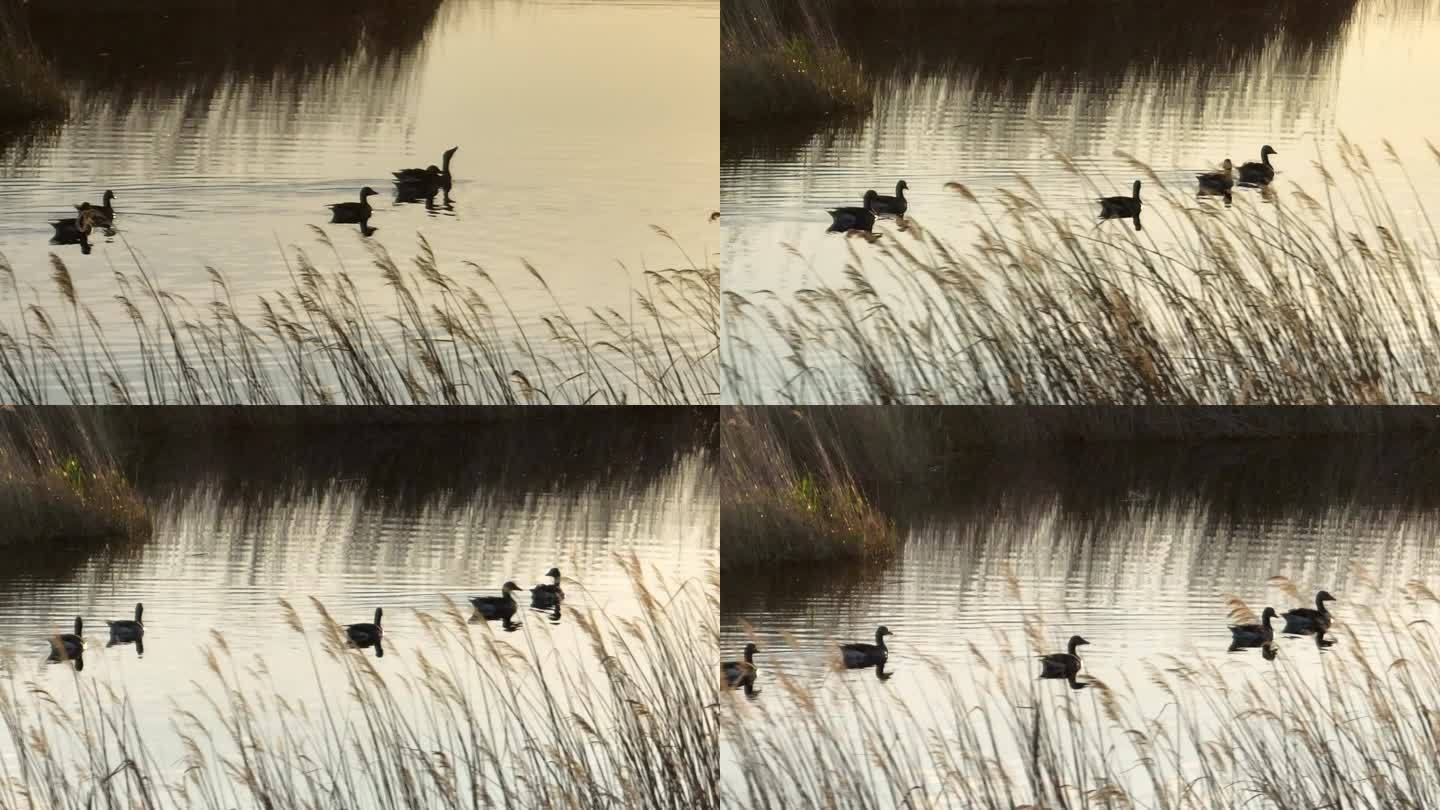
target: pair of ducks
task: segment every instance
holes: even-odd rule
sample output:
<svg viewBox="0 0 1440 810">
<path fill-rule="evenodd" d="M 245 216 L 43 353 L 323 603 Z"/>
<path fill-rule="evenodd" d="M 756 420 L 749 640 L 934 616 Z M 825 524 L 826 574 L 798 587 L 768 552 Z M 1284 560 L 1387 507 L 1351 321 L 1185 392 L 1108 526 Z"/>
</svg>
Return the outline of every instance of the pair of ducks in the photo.
<svg viewBox="0 0 1440 810">
<path fill-rule="evenodd" d="M 859 207 L 841 207 L 826 211 L 833 219 L 827 232 L 845 232 L 853 230 L 871 231 L 877 214 L 884 215 L 903 216 L 909 208 L 903 192 L 909 188 L 905 179 L 897 182 L 894 196 L 880 195 L 873 189 L 866 191 L 862 199 L 863 205 Z"/>
<path fill-rule="evenodd" d="M 447 198 L 453 184 L 450 166 L 452 158 L 458 150 L 458 146 L 445 151 L 442 157 L 443 168 L 431 165 L 423 169 L 411 168 L 393 172 L 397 202 L 432 201 L 437 194 L 445 194 Z M 378 194 L 371 186 L 361 188 L 359 202 L 344 202 L 330 205 L 333 223 L 346 224 L 358 224 L 365 228 L 373 210 L 367 199 Z"/>
<path fill-rule="evenodd" d="M 51 647 L 50 661 L 72 661 L 77 671 L 84 669 L 83 655 L 86 645 L 83 636 L 83 617 L 76 615 L 72 633 L 52 635 L 48 640 Z M 143 613 L 143 603 L 136 603 L 134 620 L 125 620 L 105 621 L 109 628 L 110 640 L 108 645 L 133 643 L 142 644 L 145 631 L 142 619 Z"/>
<path fill-rule="evenodd" d="M 74 206 L 77 212 L 77 217 L 65 218 L 49 222 L 54 230 L 53 242 L 61 244 L 73 244 L 78 243 L 88 250 L 88 238 L 96 227 L 107 231 L 113 228 L 115 213 L 113 205 L 115 194 L 112 190 L 105 190 L 103 197 L 103 205 L 96 206 L 87 201 Z"/>
<path fill-rule="evenodd" d="M 1296 634 L 1317 634 L 1322 637 L 1331 625 L 1332 617 L 1324 603 L 1328 601 L 1337 601 L 1328 591 L 1322 590 L 1316 594 L 1316 608 L 1296 608 L 1282 614 L 1286 621 L 1283 633 Z M 1274 632 L 1269 622 L 1278 615 L 1271 606 L 1263 610 L 1261 622 L 1230 626 L 1232 637 L 1232 647 L 1253 647 L 1266 645 L 1273 641 Z"/>
<path fill-rule="evenodd" d="M 1137 180 L 1133 183 L 1132 196 L 1115 196 L 1100 198 L 1100 219 L 1132 219 L 1136 230 L 1142 230 L 1139 219 L 1143 205 L 1140 195 L 1141 181 Z M 1268 186 L 1274 180 L 1274 169 L 1269 161 L 1270 155 L 1279 154 L 1270 145 L 1264 145 L 1261 151 L 1261 161 L 1243 163 L 1239 168 L 1239 184 L 1254 187 Z M 1227 158 L 1222 162 L 1222 170 L 1196 175 L 1201 193 L 1222 194 L 1228 202 L 1231 191 L 1236 184 L 1234 174 L 1235 168 L 1231 160 Z"/>
<path fill-rule="evenodd" d="M 515 614 L 517 606 L 512 594 L 523 589 L 512 581 L 508 581 L 502 587 L 501 596 L 474 597 L 469 600 L 480 615 L 488 620 L 501 620 L 507 623 Z M 346 636 L 354 646 L 362 648 L 375 647 L 378 656 L 383 656 L 383 608 L 377 607 L 373 622 L 352 624 L 345 627 Z M 558 608 L 564 598 L 561 582 L 561 573 L 558 567 L 553 567 L 545 574 L 554 582 L 539 584 L 530 590 L 532 607 L 544 609 Z"/>
</svg>

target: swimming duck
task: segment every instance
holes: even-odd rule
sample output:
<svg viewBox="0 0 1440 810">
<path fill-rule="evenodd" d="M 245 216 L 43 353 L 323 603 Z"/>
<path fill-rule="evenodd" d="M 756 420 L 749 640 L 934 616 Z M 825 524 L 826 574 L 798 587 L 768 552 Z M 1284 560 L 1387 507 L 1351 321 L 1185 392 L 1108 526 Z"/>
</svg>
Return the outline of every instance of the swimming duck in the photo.
<svg viewBox="0 0 1440 810">
<path fill-rule="evenodd" d="M 530 590 L 533 607 L 546 608 L 557 606 L 564 598 L 564 594 L 560 584 L 561 574 L 558 567 L 553 567 L 545 575 L 554 579 L 553 584 L 539 584 Z"/>
<path fill-rule="evenodd" d="M 144 635 L 144 627 L 142 622 L 143 604 L 138 602 L 135 607 L 134 620 L 127 620 L 107 621 L 112 639 L 118 641 L 136 641 Z"/>
<path fill-rule="evenodd" d="M 330 205 L 333 223 L 354 224 L 367 222 L 373 210 L 368 201 L 367 197 L 378 194 L 373 188 L 366 186 L 360 192 L 360 202 L 347 202 Z"/>
<path fill-rule="evenodd" d="M 1233 162 L 1228 158 L 1223 161 L 1221 170 L 1197 175 L 1197 180 L 1202 191 L 1221 193 L 1228 193 L 1234 187 L 1233 170 Z"/>
<path fill-rule="evenodd" d="M 827 232 L 843 232 L 851 230 L 871 231 L 875 221 L 875 216 L 871 208 L 878 195 L 873 189 L 865 193 L 862 207 L 842 207 L 826 211 L 832 216 L 832 223 Z"/>
<path fill-rule="evenodd" d="M 114 210 L 112 204 L 115 195 L 113 191 L 105 190 L 103 197 L 103 205 L 96 207 L 87 202 L 75 205 L 77 211 L 81 210 L 82 206 L 87 207 L 92 212 L 93 224 L 98 227 L 107 228 L 113 226 Z"/>
<path fill-rule="evenodd" d="M 1272 182 L 1274 177 L 1274 170 L 1269 161 L 1269 155 L 1278 154 L 1271 146 L 1266 145 L 1261 148 L 1261 162 L 1246 162 L 1239 167 L 1240 183 L 1255 186 L 1265 186 Z"/>
<path fill-rule="evenodd" d="M 50 637 L 49 641 L 52 649 L 51 658 L 55 660 L 66 660 L 79 659 L 86 647 L 82 637 L 83 627 L 82 617 L 76 616 L 74 623 L 74 634 L 58 634 Z"/>
<path fill-rule="evenodd" d="M 1293 609 L 1283 614 L 1286 621 L 1285 633 L 1297 633 L 1322 632 L 1329 628 L 1331 623 L 1331 615 L 1325 607 L 1324 602 L 1329 601 L 1335 601 L 1335 597 L 1323 590 L 1316 593 L 1316 609 L 1302 608 Z"/>
<path fill-rule="evenodd" d="M 450 191 L 452 187 L 452 178 L 450 170 L 450 163 L 453 156 L 458 150 L 457 146 L 444 152 L 442 158 L 443 169 L 432 165 L 424 169 L 412 168 L 401 170 L 393 173 L 397 186 L 418 186 L 430 189 Z"/>
<path fill-rule="evenodd" d="M 502 588 L 502 595 L 498 597 L 493 596 L 485 597 L 474 597 L 470 599 L 479 614 L 487 619 L 502 619 L 508 621 L 514 614 L 516 610 L 516 602 L 511 594 L 522 589 L 512 581 L 507 581 Z"/>
<path fill-rule="evenodd" d="M 1042 666 L 1041 678 L 1056 678 L 1073 679 L 1078 673 L 1081 668 L 1081 661 L 1076 652 L 1078 647 L 1090 643 L 1078 635 L 1070 637 L 1067 653 L 1058 653 L 1041 656 Z"/>
<path fill-rule="evenodd" d="M 1273 640 L 1273 631 L 1269 623 L 1278 613 L 1271 607 L 1267 607 L 1263 610 L 1261 623 L 1255 624 L 1233 625 L 1229 628 L 1232 634 L 1232 645 L 1253 647 L 1265 645 Z"/>
<path fill-rule="evenodd" d="M 906 180 L 900 180 L 896 185 L 895 196 L 877 195 L 866 205 L 873 213 L 882 214 L 903 215 L 907 211 L 908 205 L 903 193 L 908 187 Z M 874 193 L 872 189 L 866 196 Z"/>
<path fill-rule="evenodd" d="M 883 625 L 877 628 L 875 635 L 875 644 L 861 643 L 851 643 L 840 645 L 843 663 L 847 667 L 861 667 L 882 664 L 888 659 L 888 651 L 883 637 L 894 634 Z"/>
<path fill-rule="evenodd" d="M 753 657 L 759 648 L 753 643 L 748 643 L 744 649 L 744 660 L 725 662 L 721 664 L 721 671 L 725 684 L 730 687 L 752 687 L 758 670 L 753 663 Z"/>
<path fill-rule="evenodd" d="M 95 224 L 95 209 L 86 201 L 77 207 L 77 217 L 56 220 L 50 223 L 55 231 L 54 240 L 64 242 L 73 242 L 80 241 L 89 236 Z"/>
<path fill-rule="evenodd" d="M 1141 180 L 1134 180 L 1132 196 L 1113 196 L 1098 199 L 1101 208 L 1100 219 L 1126 218 L 1135 218 L 1140 215 L 1142 204 L 1140 197 Z"/>
<path fill-rule="evenodd" d="M 360 623 L 348 625 L 345 629 L 346 635 L 351 642 L 358 646 L 367 646 L 379 643 L 383 635 L 382 622 L 383 608 L 377 607 L 375 611 L 373 623 Z"/>
</svg>

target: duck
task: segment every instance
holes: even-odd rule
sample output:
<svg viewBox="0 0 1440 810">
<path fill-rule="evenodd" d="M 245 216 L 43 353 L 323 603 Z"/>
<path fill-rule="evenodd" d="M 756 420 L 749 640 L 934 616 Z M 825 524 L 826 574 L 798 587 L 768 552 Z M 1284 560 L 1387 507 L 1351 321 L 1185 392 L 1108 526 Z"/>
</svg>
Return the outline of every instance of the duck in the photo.
<svg viewBox="0 0 1440 810">
<path fill-rule="evenodd" d="M 866 193 L 867 200 L 871 194 L 876 195 L 866 205 L 875 214 L 905 215 L 908 205 L 903 192 L 909 187 L 905 179 L 897 182 L 894 196 L 878 195 L 872 190 Z"/>
<path fill-rule="evenodd" d="M 375 611 L 373 623 L 362 623 L 352 624 L 345 627 L 345 633 L 350 642 L 358 646 L 368 646 L 377 644 L 381 641 L 383 634 L 382 624 L 383 608 L 378 606 Z"/>
<path fill-rule="evenodd" d="M 94 206 L 87 202 L 75 205 L 75 210 L 80 211 L 84 207 L 88 207 L 92 214 L 94 226 L 105 228 L 112 227 L 115 213 L 112 204 L 115 195 L 112 190 L 106 190 L 103 195 L 103 204 L 99 206 Z"/>
<path fill-rule="evenodd" d="M 760 650 L 755 643 L 748 643 L 744 649 L 744 660 L 725 662 L 721 664 L 722 677 L 726 686 L 731 687 L 743 687 L 748 689 L 752 687 L 758 670 L 753 663 L 753 655 Z"/>
<path fill-rule="evenodd" d="M 560 584 L 561 574 L 558 567 L 552 567 L 546 575 L 555 581 L 551 584 L 539 584 L 530 590 L 533 607 L 546 608 L 557 606 L 564 598 L 564 594 Z"/>
<path fill-rule="evenodd" d="M 871 231 L 875 221 L 875 213 L 870 209 L 878 195 L 873 189 L 865 193 L 862 207 L 842 207 L 826 211 L 832 218 L 832 223 L 826 232 L 843 232 L 854 230 Z"/>
<path fill-rule="evenodd" d="M 449 191 L 452 187 L 452 176 L 450 170 L 451 159 L 458 150 L 458 145 L 444 152 L 442 158 L 443 169 L 430 164 L 426 169 L 411 168 L 402 170 L 392 173 L 398 186 L 422 187 L 427 189 Z"/>
<path fill-rule="evenodd" d="M 1240 183 L 1255 186 L 1265 186 L 1273 181 L 1275 172 L 1269 161 L 1269 155 L 1279 154 L 1269 145 L 1264 145 L 1261 150 L 1261 162 L 1246 162 L 1239 167 Z"/>
<path fill-rule="evenodd" d="M 512 581 L 507 581 L 502 587 L 502 595 L 498 597 L 493 596 L 483 597 L 474 597 L 469 600 L 480 615 L 487 619 L 504 619 L 507 623 L 516 611 L 516 602 L 511 594 L 522 589 Z"/>
<path fill-rule="evenodd" d="M 339 203 L 328 206 L 332 211 L 332 222 L 346 224 L 365 223 L 369 218 L 373 210 L 368 201 L 367 197 L 378 194 L 373 188 L 366 186 L 360 192 L 360 201 Z"/>
<path fill-rule="evenodd" d="M 1261 622 L 1256 624 L 1233 625 L 1229 627 L 1232 634 L 1232 646 L 1245 646 L 1250 647 L 1263 646 L 1273 640 L 1273 631 L 1270 625 L 1271 620 L 1276 617 L 1277 613 L 1273 608 L 1268 606 L 1263 610 Z"/>
<path fill-rule="evenodd" d="M 1078 635 L 1074 635 L 1068 640 L 1068 653 L 1060 653 L 1048 654 L 1040 657 L 1042 664 L 1041 678 L 1056 678 L 1073 679 L 1080 671 L 1082 663 L 1077 653 L 1077 647 L 1091 643 Z"/>
<path fill-rule="evenodd" d="M 1100 219 L 1128 218 L 1138 218 L 1142 208 L 1142 202 L 1140 197 L 1141 181 L 1137 179 L 1133 184 L 1132 197 L 1114 196 L 1102 198 L 1098 200 L 1101 207 Z"/>
<path fill-rule="evenodd" d="M 82 241 L 92 233 L 95 222 L 95 209 L 86 201 L 77 206 L 77 217 L 56 220 L 50 223 L 55 230 L 54 239 L 61 242 L 73 242 Z"/>
<path fill-rule="evenodd" d="M 133 620 L 127 620 L 107 621 L 112 639 L 120 642 L 136 641 L 143 637 L 145 631 L 142 621 L 143 603 L 136 603 Z"/>
<path fill-rule="evenodd" d="M 1223 161 L 1221 170 L 1196 175 L 1201 190 L 1218 193 L 1227 193 L 1234 187 L 1233 170 L 1233 162 L 1228 158 Z"/>
<path fill-rule="evenodd" d="M 840 645 L 843 663 L 847 667 L 863 667 L 883 664 L 888 658 L 888 651 L 883 637 L 894 634 L 883 625 L 878 627 L 875 633 L 875 643 L 849 643 Z"/>
<path fill-rule="evenodd" d="M 85 647 L 85 643 L 82 637 L 83 629 L 83 622 L 82 617 L 76 615 L 74 623 L 74 634 L 58 634 L 50 637 L 49 641 L 52 649 L 51 658 L 55 660 L 72 660 L 79 659 L 83 654 Z"/>
<path fill-rule="evenodd" d="M 1315 597 L 1316 609 L 1304 608 L 1298 608 L 1290 610 L 1283 614 L 1286 621 L 1285 633 L 1296 633 L 1323 632 L 1330 627 L 1332 617 L 1324 605 L 1325 601 L 1337 601 L 1328 591 L 1320 590 Z"/>
</svg>

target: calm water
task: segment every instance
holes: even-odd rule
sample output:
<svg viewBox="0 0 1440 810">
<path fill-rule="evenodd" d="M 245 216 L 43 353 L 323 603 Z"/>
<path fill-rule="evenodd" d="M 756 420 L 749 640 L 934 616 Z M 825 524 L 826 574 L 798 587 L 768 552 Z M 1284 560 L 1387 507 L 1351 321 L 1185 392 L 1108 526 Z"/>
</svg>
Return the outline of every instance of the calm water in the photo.
<svg viewBox="0 0 1440 810">
<path fill-rule="evenodd" d="M 288 599 L 312 628 L 318 620 L 307 598 L 316 597 L 342 623 L 370 621 L 375 606 L 385 607 L 385 655 L 374 662 L 387 677 L 413 673 L 426 637 L 415 612 L 441 614 L 446 596 L 465 607 L 469 596 L 495 593 L 508 578 L 530 588 L 553 564 L 565 572 L 567 597 L 560 616 L 525 610 L 511 633 L 489 624 L 502 646 L 521 656 L 565 656 L 578 672 L 599 674 L 600 665 L 575 622 L 576 610 L 601 609 L 619 621 L 643 615 L 627 575 L 613 555 L 638 556 L 652 585 L 661 577 L 672 586 L 706 578 L 715 564 L 719 539 L 715 481 L 708 449 L 672 441 L 657 427 L 616 437 L 634 450 L 557 448 L 543 432 L 511 456 L 493 428 L 466 425 L 432 429 L 309 431 L 329 437 L 296 447 L 293 435 L 247 437 L 229 443 L 194 440 L 138 449 L 128 464 L 144 471 L 155 520 L 154 539 L 116 559 L 11 559 L 0 586 L 0 647 L 15 654 L 16 678 L 52 692 L 63 707 L 73 705 L 76 685 L 106 684 L 129 693 L 139 725 L 161 764 L 181 760 L 170 726 L 181 707 L 209 718 L 196 684 L 214 687 L 203 653 L 217 630 L 242 666 L 241 687 L 266 691 L 246 666 L 257 656 L 266 663 L 281 694 L 316 708 L 316 675 L 311 669 L 312 647 L 288 628 L 276 600 Z M 76 613 L 86 616 L 89 646 L 79 678 L 64 664 L 46 664 L 46 634 L 67 629 Z M 146 605 L 143 657 L 133 646 L 106 647 L 103 619 L 128 618 L 138 600 Z M 522 682 L 500 700 L 518 700 L 528 687 Z M 471 633 L 485 634 L 486 625 L 472 622 Z"/>
<path fill-rule="evenodd" d="M 1142 715 L 1155 716 L 1175 701 L 1148 681 L 1149 672 L 1215 665 L 1237 677 L 1275 678 L 1257 649 L 1229 652 L 1228 597 L 1240 597 L 1257 614 L 1268 604 L 1282 611 L 1301 605 L 1268 579 L 1280 575 L 1292 581 L 1308 602 L 1319 587 L 1337 595 L 1334 646 L 1321 652 L 1310 638 L 1282 638 L 1277 662 L 1318 678 L 1318 656 L 1341 654 L 1375 638 L 1366 610 L 1390 610 L 1414 618 L 1404 592 L 1409 580 L 1433 583 L 1440 552 L 1435 485 L 1440 472 L 1430 449 L 1338 442 L 1263 443 L 1127 450 L 1088 446 L 1067 453 L 1005 452 L 946 464 L 934 471 L 933 488 L 911 495 L 899 518 L 907 541 L 899 560 L 877 566 L 808 566 L 774 572 L 724 572 L 720 650 L 733 660 L 754 631 L 761 692 L 734 708 L 763 707 L 773 714 L 749 713 L 745 721 L 765 724 L 759 736 L 788 735 L 786 691 L 776 673 L 792 674 L 840 722 L 859 724 L 861 707 L 884 715 L 913 710 L 923 725 L 951 737 L 956 715 L 984 702 L 969 686 L 991 681 L 981 656 L 996 668 L 1016 668 L 1022 682 L 1039 673 L 1030 653 L 1063 651 L 1066 639 L 1078 632 L 1092 643 L 1081 651 L 1085 673 L 1137 697 Z M 893 630 L 886 680 L 873 670 L 835 671 L 835 641 L 871 641 L 879 623 Z M 1026 620 L 1043 622 L 1043 650 L 1030 649 L 1024 631 Z M 731 747 L 722 746 L 728 780 L 739 780 Z M 1042 682 L 1061 701 L 1069 691 L 1064 681 Z M 952 700 L 946 689 L 952 679 L 962 685 L 962 699 Z M 1216 722 L 1199 699 L 1200 725 Z"/>
<path fill-rule="evenodd" d="M 1393 142 L 1429 211 L 1440 209 L 1440 168 L 1427 150 L 1440 91 L 1414 79 L 1440 71 L 1440 19 L 1432 2 L 1364 0 L 1309 4 L 1283 21 L 1227 15 L 1175 23 L 1175 7 L 1145 5 L 1122 19 L 1086 4 L 1039 15 L 978 11 L 959 24 L 918 14 L 879 15 L 859 32 L 841 31 L 841 39 L 876 79 L 874 109 L 863 117 L 815 126 L 726 128 L 722 144 L 721 187 L 725 287 L 748 296 L 763 289 L 788 300 L 794 290 L 846 283 L 842 273 L 854 249 L 863 257 L 879 250 L 826 232 L 829 207 L 858 204 L 866 188 L 893 195 L 897 179 L 909 181 L 910 216 L 938 237 L 961 247 L 972 244 L 979 212 L 944 184 L 959 181 L 998 211 L 1000 189 L 1019 190 L 1022 175 L 1054 211 L 1088 227 L 1096 213 L 1095 196 L 1127 193 L 1136 174 L 1117 149 L 1149 165 L 1174 189 L 1192 188 L 1196 172 L 1212 169 L 1223 159 L 1258 160 L 1262 144 L 1275 146 L 1278 194 L 1300 187 L 1321 193 L 1316 157 L 1338 165 L 1335 149 L 1342 135 L 1368 149 L 1402 223 L 1415 221 L 1417 200 L 1384 156 L 1382 139 Z M 1174 240 L 1167 221 L 1147 214 L 1145 232 L 1161 250 Z M 755 327 L 730 323 L 731 336 L 774 348 L 776 339 Z M 1052 154 L 1070 155 L 1090 177 L 1089 183 L 1067 172 Z M 1266 204 L 1258 192 L 1246 191 L 1240 203 Z M 895 223 L 881 221 L 876 230 L 895 237 Z M 755 382 L 767 397 L 775 379 Z M 872 283 L 886 285 L 883 274 L 871 273 Z"/>
<path fill-rule="evenodd" d="M 272 22 L 227 18 L 215 25 L 210 11 L 107 15 L 106 25 L 74 26 L 68 18 L 36 20 L 36 37 L 55 58 L 72 98 L 73 119 L 52 136 L 0 151 L 0 252 L 14 265 L 21 284 L 50 292 L 48 253 L 55 251 L 70 264 L 78 285 L 125 356 L 131 329 L 115 302 L 111 268 L 133 271 L 132 247 L 161 286 L 200 304 L 211 299 L 206 266 L 225 272 L 242 313 L 256 315 L 255 297 L 290 285 L 285 256 L 302 247 L 325 269 L 349 268 L 365 297 L 381 311 L 394 304 L 356 226 L 328 225 L 328 204 L 356 199 L 362 185 L 376 188 L 373 239 L 407 267 L 422 234 L 435 248 L 444 270 L 479 286 L 462 261 L 477 262 L 491 274 L 525 323 L 556 305 L 521 263 L 530 262 L 577 317 L 586 305 L 628 312 L 632 289 L 644 289 L 640 269 L 687 265 L 676 246 L 657 236 L 649 226 L 663 226 L 696 261 L 716 250 L 717 230 L 707 217 L 717 207 L 717 5 L 713 2 L 551 2 L 547 0 L 447 0 L 432 12 L 424 2 L 367 30 L 344 14 L 302 12 L 279 33 Z M 78 246 L 51 246 L 48 220 L 73 214 L 72 203 L 99 200 L 106 188 L 115 190 L 119 232 L 83 257 Z M 442 151 L 457 144 L 451 209 L 394 202 L 391 171 L 439 162 Z M 340 255 L 320 245 L 309 226 L 325 226 Z M 264 44 L 238 47 L 237 27 Z"/>
</svg>

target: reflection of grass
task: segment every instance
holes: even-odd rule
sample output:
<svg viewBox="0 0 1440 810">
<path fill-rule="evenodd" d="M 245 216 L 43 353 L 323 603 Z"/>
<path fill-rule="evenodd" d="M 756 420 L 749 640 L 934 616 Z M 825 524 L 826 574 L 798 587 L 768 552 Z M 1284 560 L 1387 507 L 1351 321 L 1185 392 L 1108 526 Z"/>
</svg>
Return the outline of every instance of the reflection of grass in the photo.
<svg viewBox="0 0 1440 810">
<path fill-rule="evenodd" d="M 407 271 L 378 244 L 370 242 L 373 263 L 391 293 L 391 309 L 382 312 L 364 300 L 349 270 L 322 271 L 302 253 L 289 269 L 292 285 L 259 299 L 259 317 L 242 316 L 221 273 L 207 269 L 215 297 L 199 307 L 164 289 L 142 264 L 131 274 L 116 272 L 117 299 L 130 317 L 140 368 L 127 368 L 115 353 L 115 333 L 104 330 L 82 299 L 64 262 L 54 257 L 52 277 L 66 311 L 60 318 L 38 304 L 24 301 L 13 269 L 0 256 L 0 268 L 14 297 L 22 325 L 0 328 L 0 398 L 24 404 L 46 402 L 52 384 L 71 402 L 212 404 L 329 403 L 668 404 L 706 402 L 718 396 L 718 268 L 712 264 L 644 271 L 644 289 L 633 291 L 634 313 L 588 307 L 584 318 L 573 316 L 552 293 L 555 312 L 523 324 L 487 271 L 470 262 L 459 275 L 446 273 L 426 242 Z M 532 277 L 549 293 L 541 273 L 527 266 Z"/>
<path fill-rule="evenodd" d="M 8 414 L 0 431 L 0 525 L 0 545 L 138 539 L 149 535 L 151 522 L 139 495 L 105 452 L 87 437 L 88 426 L 77 415 L 62 419 L 53 414 L 42 420 L 34 414 Z M 53 434 L 63 423 L 64 436 Z"/>
<path fill-rule="evenodd" d="M 676 593 L 642 585 L 639 561 L 625 560 L 642 613 L 633 620 L 613 617 L 598 609 L 566 608 L 591 654 L 537 656 L 536 648 L 472 627 L 453 605 L 441 615 L 419 615 L 423 636 L 414 642 L 390 641 L 381 660 L 346 647 L 341 629 L 318 602 L 319 622 L 308 626 L 290 605 L 281 603 L 288 623 L 310 648 L 319 697 L 303 703 L 279 691 L 265 663 L 234 656 L 219 630 L 205 660 L 216 677 L 207 712 L 177 710 L 174 724 L 184 762 L 156 761 L 157 726 L 137 727 L 131 698 L 82 683 L 77 705 L 21 683 L 22 665 L 0 667 L 8 676 L 0 695 L 0 726 L 15 749 L 0 789 L 0 804 L 8 807 L 285 808 L 714 808 L 720 804 L 715 774 L 719 738 L 714 675 L 718 582 L 690 583 Z"/>
<path fill-rule="evenodd" d="M 722 41 L 721 74 L 722 119 L 728 122 L 756 122 L 780 118 L 811 117 L 866 109 L 870 103 L 870 89 L 863 70 L 838 46 L 820 44 L 795 36 L 782 39 L 744 39 L 729 36 Z"/>
<path fill-rule="evenodd" d="M 872 505 L 855 482 L 848 462 L 828 439 L 822 438 L 808 415 L 779 409 L 727 408 L 723 427 L 724 455 L 722 490 L 722 524 L 726 540 L 722 545 L 722 566 L 882 555 L 892 554 L 899 540 L 893 523 Z"/>
<path fill-rule="evenodd" d="M 31 40 L 18 0 L 0 0 L 0 125 L 22 123 L 41 118 L 55 118 L 65 115 L 66 105 L 57 76 Z"/>
<path fill-rule="evenodd" d="M 1103 228 L 1055 207 L 1027 183 L 1022 193 L 1000 192 L 997 203 L 981 202 L 962 186 L 951 184 L 973 206 L 978 230 L 970 246 L 943 240 L 913 223 L 907 231 L 852 250 L 843 286 L 806 289 L 777 304 L 727 291 L 727 381 L 741 401 L 1091 404 L 1440 403 L 1440 308 L 1433 285 L 1440 272 L 1430 219 L 1401 220 L 1395 189 L 1383 187 L 1364 152 L 1346 143 L 1340 150 L 1349 183 L 1327 172 L 1323 203 L 1298 189 L 1262 205 L 1251 192 L 1238 195 L 1233 209 L 1194 203 L 1192 188 L 1169 188 L 1145 165 L 1133 167 L 1146 182 L 1145 231 L 1109 223 Z M 1178 236 L 1168 244 L 1154 243 L 1151 234 L 1168 229 Z"/>
<path fill-rule="evenodd" d="M 1440 807 L 1440 741 L 1432 723 L 1440 707 L 1440 635 L 1423 610 L 1407 621 L 1378 620 L 1378 645 L 1372 648 L 1340 626 L 1336 645 L 1321 655 L 1311 639 L 1282 639 L 1274 663 L 1253 649 L 1216 663 L 1209 656 L 1125 664 L 1118 682 L 1091 680 L 1089 687 L 1073 692 L 1064 681 L 1039 681 L 1031 653 L 1052 651 L 1069 627 L 1049 633 L 1032 621 L 1025 649 L 1006 643 L 999 657 L 987 657 L 974 647 L 965 671 L 918 653 L 923 667 L 898 670 L 893 681 L 876 690 L 873 678 L 829 678 L 819 690 L 761 667 L 759 700 L 727 699 L 721 727 L 729 750 L 725 793 L 727 806 L 808 808 L 961 807 L 1225 808 Z M 922 698 L 892 699 L 897 683 L 922 671 L 937 678 L 940 689 Z M 1423 583 L 1409 586 L 1420 605 L 1440 602 Z M 1089 660 L 1105 654 L 1091 646 Z"/>
</svg>

